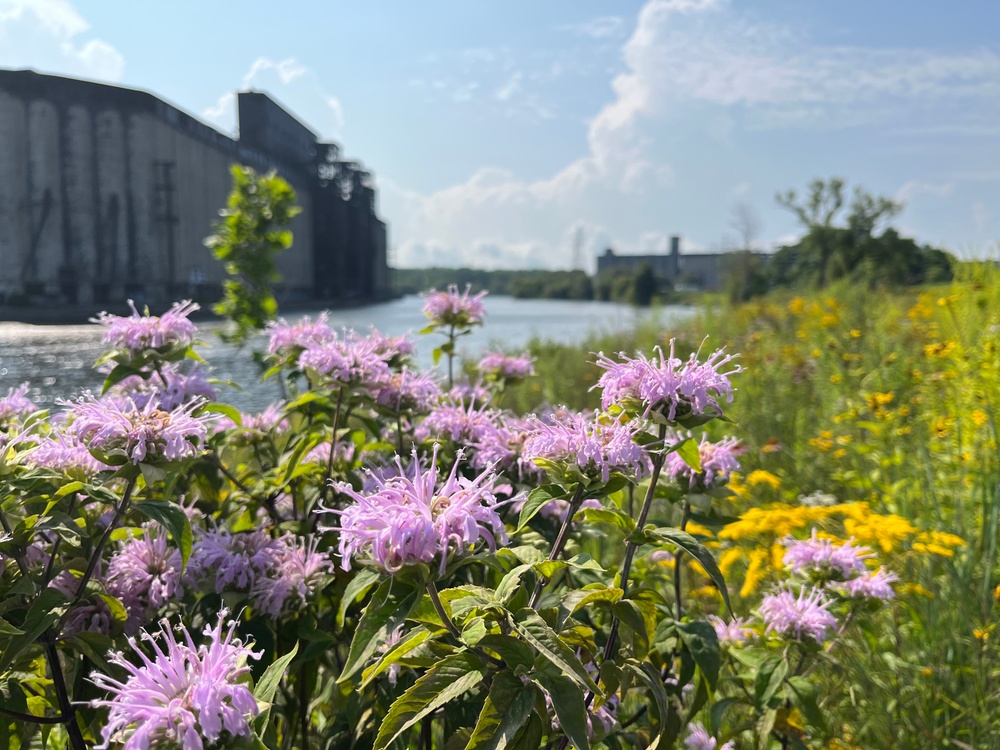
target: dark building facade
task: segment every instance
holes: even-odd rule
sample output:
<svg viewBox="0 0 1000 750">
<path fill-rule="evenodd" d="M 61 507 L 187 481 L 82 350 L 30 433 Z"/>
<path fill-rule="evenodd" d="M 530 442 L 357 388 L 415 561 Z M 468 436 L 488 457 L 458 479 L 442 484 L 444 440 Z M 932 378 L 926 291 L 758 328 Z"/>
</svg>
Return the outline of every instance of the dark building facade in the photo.
<svg viewBox="0 0 1000 750">
<path fill-rule="evenodd" d="M 632 272 L 647 263 L 656 275 L 668 280 L 676 287 L 684 287 L 710 291 L 722 289 L 726 254 L 718 253 L 680 254 L 680 236 L 671 236 L 670 241 L 670 249 L 668 253 L 649 255 L 617 255 L 610 247 L 597 260 L 597 273 L 623 271 Z"/>
<path fill-rule="evenodd" d="M 325 143 L 265 93 L 239 92 L 239 140 L 228 137 L 151 94 L 142 91 L 19 70 L 0 70 L 0 291 L 8 302 L 67 304 L 116 303 L 128 297 L 156 304 L 186 296 L 214 295 L 226 272 L 203 244 L 231 190 L 230 166 L 236 162 L 263 171 L 274 169 L 294 187 L 302 213 L 293 220 L 294 247 L 277 258 L 283 280 L 276 291 L 279 300 L 366 301 L 388 296 L 387 229 L 377 215 L 374 179 L 358 162 L 343 158 L 338 143 Z"/>
</svg>

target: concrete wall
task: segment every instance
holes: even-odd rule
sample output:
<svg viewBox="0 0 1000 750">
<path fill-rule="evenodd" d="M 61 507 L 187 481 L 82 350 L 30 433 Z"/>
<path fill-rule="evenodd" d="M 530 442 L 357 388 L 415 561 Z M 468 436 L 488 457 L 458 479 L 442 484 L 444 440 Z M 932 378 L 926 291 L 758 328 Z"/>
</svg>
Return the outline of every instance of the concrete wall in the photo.
<svg viewBox="0 0 1000 750">
<path fill-rule="evenodd" d="M 144 302 L 162 304 L 185 296 L 214 295 L 226 272 L 204 244 L 232 190 L 231 165 L 240 162 L 261 171 L 276 169 L 294 188 L 303 211 L 293 220 L 294 247 L 276 260 L 283 279 L 276 292 L 280 300 L 313 297 L 320 291 L 362 300 L 386 289 L 385 230 L 375 231 L 374 192 L 360 184 L 368 173 L 347 170 L 356 187 L 348 201 L 328 190 L 324 202 L 337 215 L 317 247 L 317 151 L 339 154 L 339 146 L 315 143 L 315 136 L 264 94 L 240 95 L 250 111 L 241 114 L 241 129 L 250 130 L 248 117 L 262 118 L 253 138 L 240 144 L 147 93 L 23 71 L 0 71 L 0 293 L 36 302 L 90 303 L 119 302 L 130 296 Z M 323 256 L 328 269 L 325 290 L 319 290 L 316 258 Z M 283 145 L 281 136 L 296 137 Z"/>
</svg>

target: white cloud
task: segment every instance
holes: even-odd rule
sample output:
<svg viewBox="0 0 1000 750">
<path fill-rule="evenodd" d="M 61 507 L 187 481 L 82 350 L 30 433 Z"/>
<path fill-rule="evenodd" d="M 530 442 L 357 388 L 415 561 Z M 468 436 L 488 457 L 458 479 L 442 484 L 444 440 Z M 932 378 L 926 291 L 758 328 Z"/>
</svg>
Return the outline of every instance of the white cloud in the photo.
<svg viewBox="0 0 1000 750">
<path fill-rule="evenodd" d="M 58 56 L 54 65 L 45 48 L 33 50 L 33 59 L 47 59 L 47 66 L 51 71 L 103 81 L 117 82 L 123 79 L 126 61 L 114 46 L 98 38 L 80 39 L 91 27 L 68 0 L 0 0 L 0 38 L 5 34 L 21 36 L 29 29 L 36 30 L 43 38 L 48 37 L 54 42 L 53 50 Z M 24 61 L 4 59 L 4 64 L 24 64 Z"/>
<path fill-rule="evenodd" d="M 289 84 L 307 73 L 308 69 L 298 63 L 292 57 L 278 62 L 266 57 L 258 57 L 251 65 L 248 71 L 243 78 L 243 88 L 250 88 L 262 72 L 272 70 L 276 73 L 283 84 Z"/>
<path fill-rule="evenodd" d="M 906 204 L 918 195 L 925 194 L 940 198 L 951 195 L 955 187 L 955 183 L 951 181 L 939 182 L 934 182 L 919 180 L 909 180 L 900 187 L 893 198 L 898 202 Z"/>
</svg>

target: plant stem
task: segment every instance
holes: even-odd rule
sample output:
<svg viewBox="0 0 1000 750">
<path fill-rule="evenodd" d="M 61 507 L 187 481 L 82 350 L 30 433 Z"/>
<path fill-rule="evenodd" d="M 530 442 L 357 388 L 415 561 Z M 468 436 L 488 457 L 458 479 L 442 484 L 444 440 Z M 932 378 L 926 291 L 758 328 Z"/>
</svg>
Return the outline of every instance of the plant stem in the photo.
<svg viewBox="0 0 1000 750">
<path fill-rule="evenodd" d="M 103 551 L 122 517 L 127 511 L 136 484 L 137 478 L 130 478 L 127 482 L 125 491 L 112 519 L 93 551 L 88 566 L 81 579 L 75 596 L 69 607 L 57 623 L 61 627 L 62 621 L 77 604 L 81 601 L 85 594 L 87 585 L 95 573 L 102 557 Z"/>
<path fill-rule="evenodd" d="M 579 484 L 570 502 L 565 516 L 554 543 L 548 559 L 554 561 L 560 558 L 568 539 L 568 533 L 575 515 L 583 501 L 584 488 L 582 484 Z M 537 605 L 544 588 L 548 581 L 545 577 L 539 575 L 538 579 L 528 605 L 533 610 Z"/>
<path fill-rule="evenodd" d="M 54 564 L 62 539 L 57 535 L 53 543 L 52 551 L 44 572 L 43 577 L 42 586 L 47 587 L 51 580 Z M 71 498 L 67 512 L 68 515 L 72 516 L 78 497 L 77 493 L 72 493 Z"/>
<path fill-rule="evenodd" d="M 455 328 L 454 324 L 450 324 L 448 337 L 449 341 L 448 363 L 449 389 L 454 386 L 453 369 L 454 345 L 456 339 L 454 334 Z"/>
<path fill-rule="evenodd" d="M 462 635 L 458 628 L 447 613 L 440 598 L 439 594 L 433 581 L 428 581 L 426 587 L 428 594 L 437 613 L 443 622 L 450 634 L 461 642 Z"/>
<path fill-rule="evenodd" d="M 46 657 L 52 677 L 61 716 L 56 720 L 43 717 L 33 717 L 29 720 L 41 724 L 65 724 L 73 750 L 87 750 L 87 745 L 77 724 L 75 711 L 72 705 L 52 636 L 53 628 L 49 628 L 39 639 L 45 646 Z M 17 553 L 13 555 L 22 577 L 28 578 L 29 570 L 22 554 Z M 11 534 L 12 530 L 4 513 L 0 509 L 0 525 L 7 534 Z M 10 711 L 6 709 L 2 712 L 15 718 Z"/>
<path fill-rule="evenodd" d="M 344 385 L 338 389 L 338 394 L 332 426 L 331 444 L 326 471 L 323 483 L 322 495 L 324 503 L 329 500 L 330 480 L 332 476 L 333 466 L 337 441 L 337 433 L 339 428 L 339 424 L 344 393 Z"/>
<path fill-rule="evenodd" d="M 680 557 L 679 555 L 674 558 L 674 587 L 676 614 L 676 618 L 679 622 L 682 616 L 682 571 L 680 563 Z M 690 515 L 690 503 L 685 500 L 680 528 L 681 532 L 685 531 Z"/>
</svg>

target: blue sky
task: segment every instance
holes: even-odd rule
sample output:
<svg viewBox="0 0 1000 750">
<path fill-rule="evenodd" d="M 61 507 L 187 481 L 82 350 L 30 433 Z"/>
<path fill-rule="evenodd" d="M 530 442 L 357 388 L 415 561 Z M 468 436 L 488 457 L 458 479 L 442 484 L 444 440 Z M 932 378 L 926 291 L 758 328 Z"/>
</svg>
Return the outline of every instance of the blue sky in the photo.
<svg viewBox="0 0 1000 750">
<path fill-rule="evenodd" d="M 687 251 L 732 247 L 734 206 L 743 205 L 757 218 L 759 247 L 790 240 L 799 231 L 792 216 L 775 205 L 774 193 L 834 175 L 907 203 L 896 224 L 904 233 L 964 256 L 1000 256 L 1000 4 L 991 0 L 840 0 L 836 3 L 795 0 L 565 0 L 489 2 L 410 0 L 348 2 L 233 2 L 111 3 L 102 0 L 0 0 L 0 67 L 28 67 L 148 89 L 226 132 L 236 128 L 231 92 L 243 88 L 266 90 L 324 137 L 335 139 L 374 172 L 396 264 L 404 266 L 465 263 L 482 267 L 571 266 L 578 237 L 586 266 L 608 244 L 620 252 L 662 251 L 670 234 L 681 234 Z"/>
</svg>

